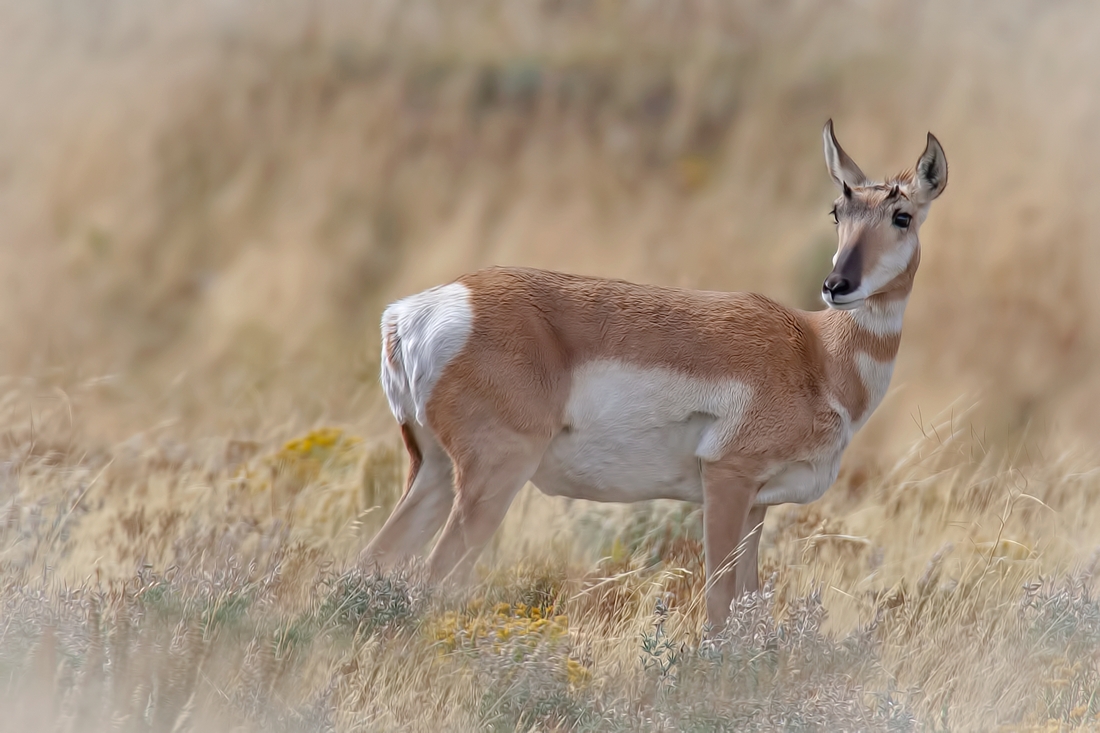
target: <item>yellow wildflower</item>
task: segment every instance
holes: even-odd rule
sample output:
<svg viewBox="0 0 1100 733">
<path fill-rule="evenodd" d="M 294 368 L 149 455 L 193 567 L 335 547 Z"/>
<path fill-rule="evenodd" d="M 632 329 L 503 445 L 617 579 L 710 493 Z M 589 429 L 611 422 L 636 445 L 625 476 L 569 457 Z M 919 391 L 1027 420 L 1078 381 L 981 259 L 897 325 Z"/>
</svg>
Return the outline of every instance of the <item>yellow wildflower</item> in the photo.
<svg viewBox="0 0 1100 733">
<path fill-rule="evenodd" d="M 568 659 L 566 663 L 566 672 L 569 683 L 575 686 L 579 686 L 587 682 L 591 677 L 591 672 L 585 667 L 577 661 L 573 659 Z"/>
</svg>

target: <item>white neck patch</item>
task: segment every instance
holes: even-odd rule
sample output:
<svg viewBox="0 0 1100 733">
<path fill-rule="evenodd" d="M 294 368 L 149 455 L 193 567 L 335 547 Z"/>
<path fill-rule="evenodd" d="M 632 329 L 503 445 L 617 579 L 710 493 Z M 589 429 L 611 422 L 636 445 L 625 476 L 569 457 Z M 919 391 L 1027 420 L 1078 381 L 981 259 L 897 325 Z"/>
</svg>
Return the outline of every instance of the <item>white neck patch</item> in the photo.
<svg viewBox="0 0 1100 733">
<path fill-rule="evenodd" d="M 902 329 L 904 314 L 908 298 L 893 300 L 889 300 L 882 304 L 871 301 L 866 302 L 864 306 L 850 311 L 852 317 L 855 323 L 865 330 L 877 336 L 890 336 L 899 334 Z"/>
</svg>

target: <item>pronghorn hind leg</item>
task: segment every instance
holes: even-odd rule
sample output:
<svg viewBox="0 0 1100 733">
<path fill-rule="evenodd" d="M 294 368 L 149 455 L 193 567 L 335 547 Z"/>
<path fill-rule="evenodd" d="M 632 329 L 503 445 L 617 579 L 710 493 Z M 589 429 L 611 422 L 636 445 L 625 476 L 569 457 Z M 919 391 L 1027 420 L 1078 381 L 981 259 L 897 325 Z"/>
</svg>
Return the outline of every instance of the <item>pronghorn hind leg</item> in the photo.
<svg viewBox="0 0 1100 733">
<path fill-rule="evenodd" d="M 738 557 L 738 551 L 744 552 L 746 547 L 742 545 L 757 487 L 737 472 L 719 464 L 706 464 L 703 468 L 704 510 L 704 549 L 707 584 L 706 599 L 707 619 L 715 632 L 726 625 L 730 610 L 730 605 L 739 589 L 737 578 L 743 566 Z"/>
<path fill-rule="evenodd" d="M 428 560 L 429 576 L 436 581 L 464 582 L 481 552 L 501 523 L 515 496 L 536 471 L 548 441 L 511 433 L 489 439 L 482 435 L 479 449 L 469 448 L 452 452 L 456 457 L 456 490 L 454 503 L 442 533 Z"/>
<path fill-rule="evenodd" d="M 763 523 L 767 509 L 767 505 L 754 505 L 748 513 L 743 533 L 743 550 L 736 562 L 736 583 L 735 592 L 736 596 L 757 592 L 759 588 L 759 556 L 758 551 L 763 528 Z"/>
<path fill-rule="evenodd" d="M 373 564 L 383 567 L 393 566 L 417 554 L 442 526 L 453 503 L 453 474 L 451 460 L 439 444 L 422 430 L 415 437 L 410 427 L 402 425 L 402 434 L 409 453 L 410 465 L 406 489 L 384 525 L 360 556 L 360 566 Z"/>
</svg>

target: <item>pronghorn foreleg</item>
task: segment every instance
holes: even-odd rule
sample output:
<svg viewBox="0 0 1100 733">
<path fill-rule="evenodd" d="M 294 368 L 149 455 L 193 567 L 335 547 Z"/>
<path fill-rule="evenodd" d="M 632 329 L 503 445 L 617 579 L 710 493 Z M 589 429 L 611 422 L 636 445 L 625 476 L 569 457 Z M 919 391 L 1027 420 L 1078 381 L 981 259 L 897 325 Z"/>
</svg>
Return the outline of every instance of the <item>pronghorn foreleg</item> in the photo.
<svg viewBox="0 0 1100 733">
<path fill-rule="evenodd" d="M 482 436 L 476 449 L 448 448 L 455 460 L 456 487 L 454 504 L 440 537 L 429 558 L 429 577 L 438 581 L 463 582 L 483 549 L 501 523 L 516 494 L 535 473 L 548 441 L 510 433 L 505 435 Z"/>
<path fill-rule="evenodd" d="M 715 631 L 722 629 L 726 624 L 730 611 L 730 604 L 741 586 L 738 582 L 738 575 L 744 575 L 747 545 L 743 544 L 758 484 L 746 479 L 738 470 L 719 464 L 703 464 L 704 516 L 704 550 L 706 570 L 706 596 L 707 620 Z M 755 562 L 755 544 L 752 555 Z"/>
<path fill-rule="evenodd" d="M 453 503 L 453 476 L 451 459 L 431 436 L 421 429 L 415 439 L 410 432 L 403 431 L 410 458 L 410 465 L 407 487 L 385 524 L 360 556 L 360 565 L 392 566 L 416 555 L 436 533 L 445 521 Z"/>
<path fill-rule="evenodd" d="M 757 592 L 759 588 L 759 561 L 758 550 L 763 528 L 763 523 L 767 509 L 767 505 L 754 505 L 749 511 L 743 532 L 742 550 L 736 564 L 736 583 L 735 592 L 736 596 Z"/>
</svg>

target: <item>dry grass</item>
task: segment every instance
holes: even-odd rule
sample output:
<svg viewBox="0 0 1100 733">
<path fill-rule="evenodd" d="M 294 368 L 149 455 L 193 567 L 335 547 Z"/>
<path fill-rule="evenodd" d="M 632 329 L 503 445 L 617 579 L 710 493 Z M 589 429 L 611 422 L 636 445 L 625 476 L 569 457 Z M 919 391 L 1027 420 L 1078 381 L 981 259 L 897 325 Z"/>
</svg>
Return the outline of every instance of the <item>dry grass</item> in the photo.
<svg viewBox="0 0 1100 733">
<path fill-rule="evenodd" d="M 1095 576 L 1100 557 L 1097 455 L 1100 334 L 1097 144 L 1100 12 L 1085 3 L 840 2 L 402 2 L 0 2 L 0 332 L 0 730 L 452 730 L 1095 729 L 1100 727 L 1100 611 Z M 925 248 L 892 393 L 850 451 L 839 483 L 817 504 L 771 511 L 761 549 L 767 592 L 736 607 L 730 631 L 704 643 L 698 508 L 662 502 L 628 507 L 567 503 L 524 490 L 494 542 L 475 587 L 463 593 L 425 586 L 412 568 L 386 577 L 350 570 L 350 560 L 382 523 L 401 486 L 405 463 L 377 387 L 377 317 L 385 301 L 490 262 L 521 263 L 694 287 L 758 290 L 811 308 L 833 244 L 818 131 L 828 116 L 865 171 L 884 174 L 912 163 L 929 128 L 945 143 L 952 179 L 923 231 Z"/>
<path fill-rule="evenodd" d="M 1100 724 L 1100 606 L 1093 574 L 1100 563 L 1100 517 L 1092 497 L 1098 478 L 1081 455 L 1062 458 L 993 455 L 966 430 L 940 425 L 891 468 L 877 475 L 850 475 L 814 506 L 773 509 L 762 541 L 766 591 L 735 606 L 729 630 L 703 641 L 703 579 L 698 509 L 664 502 L 635 507 L 589 505 L 524 494 L 473 588 L 460 592 L 425 586 L 413 571 L 382 575 L 347 568 L 400 492 L 403 458 L 393 445 L 365 443 L 335 429 L 317 430 L 288 442 L 257 445 L 249 458 L 226 460 L 241 449 L 230 443 L 210 452 L 132 443 L 91 457 L 36 446 L 43 437 L 8 433 L 3 464 L 0 660 L 4 729 L 115 730 L 669 730 L 1090 728 Z"/>
</svg>

